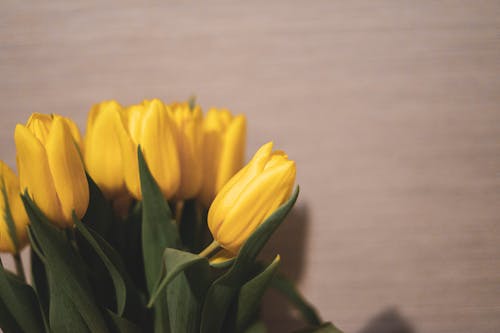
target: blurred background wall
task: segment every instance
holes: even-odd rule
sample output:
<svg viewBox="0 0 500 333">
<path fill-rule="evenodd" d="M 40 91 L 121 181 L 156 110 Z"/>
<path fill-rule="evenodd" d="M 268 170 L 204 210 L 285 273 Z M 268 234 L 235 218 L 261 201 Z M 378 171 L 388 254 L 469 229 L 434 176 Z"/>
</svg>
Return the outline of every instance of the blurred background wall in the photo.
<svg viewBox="0 0 500 333">
<path fill-rule="evenodd" d="M 296 211 L 268 248 L 269 253 L 281 252 L 285 271 L 300 283 L 301 290 L 325 317 L 347 332 L 389 332 L 388 327 L 404 332 L 500 332 L 500 3 L 496 1 L 308 1 L 206 2 L 199 3 L 155 2 L 139 5 L 132 2 L 109 3 L 100 1 L 52 2 L 4 0 L 0 2 L 0 158 L 15 166 L 13 131 L 16 123 L 23 123 L 32 112 L 57 113 L 72 116 L 84 130 L 86 112 L 92 104 L 105 99 L 117 99 L 125 105 L 156 96 L 167 101 L 186 99 L 194 93 L 203 107 L 227 107 L 237 113 L 245 113 L 249 121 L 248 156 L 269 139 L 296 159 L 302 193 Z M 292 325 L 279 297 L 271 295 L 264 313 L 276 332 L 285 331 Z"/>
</svg>

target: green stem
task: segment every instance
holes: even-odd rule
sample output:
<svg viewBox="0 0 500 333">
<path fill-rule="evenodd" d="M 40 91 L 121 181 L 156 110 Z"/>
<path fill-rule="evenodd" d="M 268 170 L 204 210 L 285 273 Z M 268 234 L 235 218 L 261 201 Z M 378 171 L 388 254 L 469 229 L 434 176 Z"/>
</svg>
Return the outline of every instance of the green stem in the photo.
<svg viewBox="0 0 500 333">
<path fill-rule="evenodd" d="M 197 255 L 203 257 L 207 257 L 220 248 L 220 244 L 216 241 L 215 240 Z"/>
<path fill-rule="evenodd" d="M 175 218 L 177 225 L 180 225 L 181 223 L 183 209 L 184 205 L 184 201 L 182 200 L 178 200 L 177 202 L 176 200 L 175 213 Z"/>
<path fill-rule="evenodd" d="M 21 257 L 19 253 L 14 253 L 16 254 L 12 254 L 15 264 L 16 272 L 19 277 L 25 282 L 26 282 L 26 278 L 24 268 L 23 266 Z"/>
</svg>

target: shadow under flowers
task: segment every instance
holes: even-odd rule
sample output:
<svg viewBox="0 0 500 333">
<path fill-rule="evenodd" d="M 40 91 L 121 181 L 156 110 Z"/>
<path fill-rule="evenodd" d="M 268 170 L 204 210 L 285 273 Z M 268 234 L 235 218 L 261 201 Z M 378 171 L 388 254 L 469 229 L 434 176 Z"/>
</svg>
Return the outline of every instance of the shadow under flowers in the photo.
<svg viewBox="0 0 500 333">
<path fill-rule="evenodd" d="M 388 308 L 390 309 L 385 310 L 373 318 L 368 323 L 359 333 L 415 333 L 415 331 L 411 324 L 401 315 L 397 309 L 393 308 Z"/>
<path fill-rule="evenodd" d="M 281 262 L 279 271 L 294 283 L 298 283 L 303 278 L 306 254 L 308 247 L 308 243 L 309 217 L 310 213 L 307 203 L 301 202 L 293 209 L 288 217 L 272 237 L 266 246 L 263 251 L 262 257 L 266 262 L 270 262 L 279 253 L 281 257 Z M 264 320 L 268 326 L 268 332 L 289 332 L 297 330 L 307 325 L 297 312 L 293 310 L 287 299 L 277 291 L 270 289 L 266 294 L 263 301 L 262 314 Z M 308 295 L 304 295 L 306 300 Z"/>
</svg>

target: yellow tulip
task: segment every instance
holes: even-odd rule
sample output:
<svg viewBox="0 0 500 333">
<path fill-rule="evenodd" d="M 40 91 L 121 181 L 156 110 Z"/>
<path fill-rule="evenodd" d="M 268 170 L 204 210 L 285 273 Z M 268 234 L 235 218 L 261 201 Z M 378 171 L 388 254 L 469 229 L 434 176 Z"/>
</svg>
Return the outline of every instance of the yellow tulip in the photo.
<svg viewBox="0 0 500 333">
<path fill-rule="evenodd" d="M 202 153 L 202 142 L 203 138 L 202 125 L 202 113 L 200 107 L 196 106 L 191 110 L 188 102 L 172 104 L 169 107 L 176 125 L 176 138 L 179 156 L 180 169 L 181 171 L 180 185 L 175 197 L 179 199 L 187 199 L 195 197 L 199 192 L 201 188 L 203 176 Z"/>
<path fill-rule="evenodd" d="M 72 225 L 72 215 L 73 209 L 79 218 L 83 216 L 88 206 L 89 200 L 89 190 L 84 167 L 78 147 L 81 139 L 76 126 L 70 119 L 55 115 L 46 115 L 34 113 L 30 118 L 25 126 L 18 124 L 15 130 L 15 141 L 17 152 L 17 160 L 21 191 L 26 190 L 41 210 L 53 221 L 63 227 Z"/>
<path fill-rule="evenodd" d="M 106 101 L 93 106 L 88 116 L 87 127 L 85 138 L 85 145 L 84 158 L 86 167 L 89 174 L 99 187 L 108 199 L 113 199 L 126 193 L 122 156 L 118 131 L 118 126 L 121 126 L 121 119 L 122 107 L 115 101 Z"/>
<path fill-rule="evenodd" d="M 250 162 L 226 183 L 216 197 L 209 210 L 208 217 L 208 226 L 216 242 L 222 247 L 235 255 L 254 230 L 282 204 L 288 199 L 291 194 L 295 180 L 296 172 L 295 162 L 288 159 L 287 155 L 281 151 L 272 151 L 273 143 L 269 142 L 261 147 L 256 153 Z"/>
<path fill-rule="evenodd" d="M 27 232 L 27 227 L 29 220 L 24 208 L 20 195 L 19 181 L 17 176 L 14 173 L 4 162 L 0 161 L 0 251 L 14 253 L 21 250 L 28 243 Z M 6 219 L 9 213 L 15 225 L 17 242 L 18 248 L 16 249 L 14 242 L 11 238 L 8 225 Z"/>
<path fill-rule="evenodd" d="M 244 163 L 246 132 L 246 119 L 244 115 L 232 116 L 230 112 L 226 110 L 211 109 L 207 113 L 203 123 L 204 140 L 202 153 L 203 157 L 204 176 L 202 189 L 200 195 L 202 203 L 208 207 L 222 187 L 237 171 L 241 169 Z"/>
<path fill-rule="evenodd" d="M 175 130 L 175 124 L 171 114 L 160 100 L 154 99 L 150 101 L 145 101 L 141 104 L 128 107 L 122 114 L 122 125 L 118 131 L 121 144 L 125 178 L 125 183 L 130 193 L 137 199 L 141 199 L 140 181 L 138 165 L 137 150 L 138 145 L 141 146 L 144 156 L 153 177 L 158 184 L 164 196 L 168 199 L 172 197 L 178 189 L 180 184 L 180 169 Z"/>
</svg>

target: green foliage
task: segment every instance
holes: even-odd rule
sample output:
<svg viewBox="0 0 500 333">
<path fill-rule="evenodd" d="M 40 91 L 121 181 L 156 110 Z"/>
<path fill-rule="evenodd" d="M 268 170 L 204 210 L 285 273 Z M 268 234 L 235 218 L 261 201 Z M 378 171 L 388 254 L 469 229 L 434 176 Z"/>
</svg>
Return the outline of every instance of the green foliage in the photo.
<svg viewBox="0 0 500 333">
<path fill-rule="evenodd" d="M 239 290 L 247 281 L 259 253 L 273 233 L 283 221 L 293 206 L 298 196 L 299 191 L 298 186 L 290 198 L 290 199 L 281 206 L 255 230 L 242 247 L 234 263 L 229 270 L 214 282 L 208 290 L 203 309 L 201 323 L 201 333 L 207 333 L 220 332 L 224 324 L 228 312 L 231 305 L 234 301 Z"/>
<path fill-rule="evenodd" d="M 243 285 L 239 293 L 237 304 L 236 327 L 236 331 L 240 332 L 247 328 L 252 321 L 252 319 L 256 316 L 262 297 L 269 286 L 279 266 L 280 258 L 278 255 L 272 263 L 256 276 L 252 279 Z"/>
<path fill-rule="evenodd" d="M 37 298 L 33 289 L 15 276 L 5 270 L 0 261 L 0 301 L 1 299 L 0 309 L 7 306 L 9 311 L 0 311 L 0 323 L 8 330 L 15 332 L 17 328 L 21 328 L 24 332 L 44 332 L 44 326 Z"/>
<path fill-rule="evenodd" d="M 258 227 L 245 243 L 236 257 L 219 264 L 210 264 L 208 258 L 195 254 L 207 245 L 206 211 L 201 210 L 196 200 L 185 201 L 182 212 L 176 212 L 181 221 L 174 221 L 170 203 L 166 201 L 153 177 L 139 147 L 138 153 L 142 200 L 133 204 L 126 219 L 113 215 L 112 206 L 89 176 L 90 204 L 85 216 L 80 220 L 73 215 L 74 227 L 62 230 L 49 221 L 27 194 L 21 196 L 31 222 L 28 232 L 31 245 L 31 261 L 32 287 L 0 266 L 0 326 L 4 332 L 104 332 L 117 333 L 162 332 L 210 333 L 225 332 L 266 333 L 268 328 L 259 319 L 260 304 L 266 291 L 272 286 L 283 293 L 302 314 L 306 323 L 312 326 L 303 332 L 341 332 L 330 324 L 323 324 L 313 307 L 302 297 L 293 284 L 278 272 L 280 260 L 278 255 L 272 263 L 262 264 L 257 261 L 259 253 L 290 211 L 297 199 L 299 191 L 298 187 L 289 199 Z"/>
<path fill-rule="evenodd" d="M 45 258 L 45 268 L 48 276 L 50 301 L 49 316 L 50 327 L 52 332 L 66 332 L 70 326 L 73 332 L 95 331 L 102 332 L 108 332 L 107 326 L 96 302 L 84 270 L 84 264 L 71 243 L 62 232 L 54 227 L 40 211 L 26 193 L 23 197 L 27 213 L 31 220 L 30 229 Z M 63 317 L 60 311 L 65 314 Z"/>
</svg>

